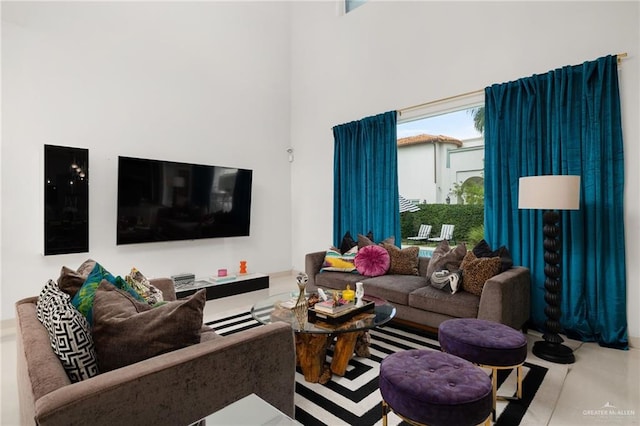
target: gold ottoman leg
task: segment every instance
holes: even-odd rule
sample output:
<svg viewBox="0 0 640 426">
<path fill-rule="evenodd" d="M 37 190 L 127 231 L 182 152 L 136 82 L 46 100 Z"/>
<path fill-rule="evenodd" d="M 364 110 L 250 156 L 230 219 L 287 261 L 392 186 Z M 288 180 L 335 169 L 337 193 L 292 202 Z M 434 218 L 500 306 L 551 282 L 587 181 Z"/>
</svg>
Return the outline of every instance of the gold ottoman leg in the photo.
<svg viewBox="0 0 640 426">
<path fill-rule="evenodd" d="M 387 415 L 389 411 L 389 407 L 387 403 L 383 400 L 382 401 L 382 419 L 383 423 L 382 424 L 383 426 L 387 426 L 387 421 L 388 423 L 387 416 Z"/>
</svg>

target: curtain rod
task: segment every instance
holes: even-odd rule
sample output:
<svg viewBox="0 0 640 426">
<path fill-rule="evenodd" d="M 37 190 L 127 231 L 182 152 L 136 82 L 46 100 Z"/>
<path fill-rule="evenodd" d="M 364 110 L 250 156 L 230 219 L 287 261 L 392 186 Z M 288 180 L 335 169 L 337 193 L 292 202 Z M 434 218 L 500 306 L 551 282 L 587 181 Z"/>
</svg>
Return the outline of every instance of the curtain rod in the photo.
<svg viewBox="0 0 640 426">
<path fill-rule="evenodd" d="M 629 55 L 625 52 L 624 52 L 616 55 L 618 64 L 620 64 L 623 58 L 625 58 Z"/>
<path fill-rule="evenodd" d="M 398 114 L 402 116 L 402 113 L 432 105 L 457 99 L 469 96 L 478 95 L 484 93 L 484 89 L 468 92 L 458 95 L 448 97 L 411 106 L 407 107 L 397 110 Z"/>
<path fill-rule="evenodd" d="M 469 96 L 478 95 L 484 93 L 484 89 L 468 92 L 458 95 L 448 97 L 415 105 L 407 107 L 397 110 L 398 115 L 402 115 L 403 113 L 429 106 L 443 102 L 451 101 L 452 100 Z M 625 58 L 629 55 L 625 52 L 617 54 L 616 55 L 618 63 L 619 65 L 624 57 Z"/>
</svg>

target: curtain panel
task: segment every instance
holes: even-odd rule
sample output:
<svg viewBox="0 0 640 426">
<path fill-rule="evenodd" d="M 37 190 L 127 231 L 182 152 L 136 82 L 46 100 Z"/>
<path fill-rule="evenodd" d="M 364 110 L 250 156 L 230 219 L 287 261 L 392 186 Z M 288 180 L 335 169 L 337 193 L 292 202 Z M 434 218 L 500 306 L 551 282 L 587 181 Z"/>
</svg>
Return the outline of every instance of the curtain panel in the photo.
<svg viewBox="0 0 640 426">
<path fill-rule="evenodd" d="M 355 237 L 359 234 L 373 233 L 376 242 L 394 235 L 397 247 L 401 243 L 398 189 L 396 111 L 391 111 L 333 127 L 334 141 L 334 218 L 333 243 L 338 248 L 343 235 L 348 231 Z"/>
<path fill-rule="evenodd" d="M 516 263 L 530 268 L 532 277 L 531 318 L 533 327 L 542 329 L 545 320 L 543 239 L 542 230 L 542 210 L 518 210 L 518 179 L 522 176 L 547 175 L 581 175 L 581 201 L 579 210 L 561 212 L 562 267 L 561 324 L 567 336 L 585 341 L 597 341 L 603 346 L 627 348 L 625 236 L 623 214 L 624 162 L 616 56 L 609 56 L 575 66 L 570 66 L 511 82 L 485 88 L 485 232 L 487 240 L 492 246 L 507 244 Z"/>
</svg>

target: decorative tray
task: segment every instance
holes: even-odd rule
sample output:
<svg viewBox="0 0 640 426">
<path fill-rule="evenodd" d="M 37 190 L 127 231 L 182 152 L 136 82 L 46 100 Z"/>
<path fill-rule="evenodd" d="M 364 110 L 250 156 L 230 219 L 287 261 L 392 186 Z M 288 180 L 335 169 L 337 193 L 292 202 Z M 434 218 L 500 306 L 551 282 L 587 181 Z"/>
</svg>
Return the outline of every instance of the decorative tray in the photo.
<svg viewBox="0 0 640 426">
<path fill-rule="evenodd" d="M 375 307 L 375 303 L 370 300 L 363 299 L 363 306 L 357 307 L 355 305 L 351 308 L 332 313 L 331 312 L 319 311 L 312 307 L 308 308 L 309 321 L 314 322 L 315 320 L 319 320 L 331 323 L 343 322 L 358 314 L 363 312 L 372 311 Z"/>
</svg>

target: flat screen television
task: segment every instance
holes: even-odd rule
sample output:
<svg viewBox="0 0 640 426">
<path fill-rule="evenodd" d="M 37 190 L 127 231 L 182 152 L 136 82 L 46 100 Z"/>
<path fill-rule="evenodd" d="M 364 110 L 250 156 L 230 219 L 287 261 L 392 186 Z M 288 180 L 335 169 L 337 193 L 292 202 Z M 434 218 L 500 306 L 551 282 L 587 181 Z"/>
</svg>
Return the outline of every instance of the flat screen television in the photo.
<svg viewBox="0 0 640 426">
<path fill-rule="evenodd" d="M 126 157 L 120 156 L 118 160 L 117 227 L 117 245 L 140 243 L 226 237 L 249 236 L 252 181 L 252 170 L 235 168 Z"/>
</svg>

